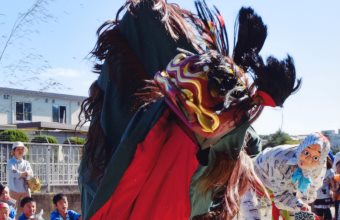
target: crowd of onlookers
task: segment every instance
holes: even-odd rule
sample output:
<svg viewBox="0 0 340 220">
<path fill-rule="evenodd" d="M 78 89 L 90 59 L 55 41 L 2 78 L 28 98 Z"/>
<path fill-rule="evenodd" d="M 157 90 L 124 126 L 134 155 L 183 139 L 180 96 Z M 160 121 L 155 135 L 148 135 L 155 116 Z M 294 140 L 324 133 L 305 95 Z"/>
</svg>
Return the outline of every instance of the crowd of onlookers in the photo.
<svg viewBox="0 0 340 220">
<path fill-rule="evenodd" d="M 0 199 L 0 220 L 43 220 L 42 211 L 36 214 L 37 206 L 36 201 L 31 197 L 28 196 L 21 199 L 20 204 L 21 214 L 18 215 L 19 211 L 15 204 L 15 201 L 9 196 L 8 191 L 8 187 L 1 185 L 0 189 L 2 189 Z M 53 203 L 56 209 L 50 213 L 50 220 L 81 220 L 81 215 L 73 210 L 68 210 L 68 201 L 66 195 L 59 193 L 61 194 L 56 194 L 53 198 Z"/>
<path fill-rule="evenodd" d="M 25 219 L 43 220 L 42 212 L 36 213 L 37 207 L 36 201 L 32 198 L 28 184 L 29 179 L 33 177 L 33 172 L 29 162 L 23 158 L 29 149 L 21 142 L 14 142 L 11 152 L 13 156 L 7 163 L 8 182 L 8 186 L 0 184 L 0 220 L 27 220 Z M 72 210 L 68 210 L 68 201 L 66 195 L 62 194 L 56 194 L 53 198 L 53 203 L 56 209 L 50 213 L 50 220 L 81 220 L 80 214 Z"/>
<path fill-rule="evenodd" d="M 0 220 L 24 220 L 28 219 L 43 220 L 42 212 L 36 213 L 37 207 L 36 201 L 31 196 L 30 190 L 26 181 L 33 176 L 33 172 L 29 162 L 22 157 L 27 153 L 27 149 L 22 142 L 14 142 L 12 149 L 12 153 L 13 157 L 7 162 L 8 186 L 0 184 Z M 322 187 L 318 190 L 317 197 L 313 204 L 313 212 L 322 220 L 340 220 L 340 153 L 337 153 L 333 159 L 329 155 L 327 159 L 327 172 Z M 50 220 L 81 220 L 81 215 L 74 211 L 68 209 L 68 201 L 66 195 L 60 193 L 55 195 L 53 198 L 53 203 L 56 209 L 50 213 Z M 335 210 L 335 216 L 332 216 L 330 209 L 334 204 Z"/>
</svg>

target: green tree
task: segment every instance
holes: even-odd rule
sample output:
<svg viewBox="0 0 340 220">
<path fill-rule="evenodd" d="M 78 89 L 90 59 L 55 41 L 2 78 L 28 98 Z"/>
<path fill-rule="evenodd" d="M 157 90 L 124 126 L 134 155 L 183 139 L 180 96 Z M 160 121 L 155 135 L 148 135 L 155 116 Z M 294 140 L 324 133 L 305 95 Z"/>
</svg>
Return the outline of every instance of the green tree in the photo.
<svg viewBox="0 0 340 220">
<path fill-rule="evenodd" d="M 300 142 L 296 140 L 294 140 L 286 133 L 281 130 L 278 130 L 278 131 L 271 135 L 267 136 L 267 142 L 268 143 L 264 144 L 263 149 L 268 147 L 272 147 L 285 144 L 297 144 Z"/>
<path fill-rule="evenodd" d="M 54 136 L 46 135 L 37 135 L 39 136 L 35 136 L 31 141 L 33 143 L 49 143 L 56 144 L 58 143 L 56 138 Z"/>
<path fill-rule="evenodd" d="M 7 130 L 0 132 L 0 141 L 7 141 L 12 142 L 16 141 L 27 142 L 29 141 L 29 137 L 28 136 L 25 132 L 18 130 Z"/>
</svg>

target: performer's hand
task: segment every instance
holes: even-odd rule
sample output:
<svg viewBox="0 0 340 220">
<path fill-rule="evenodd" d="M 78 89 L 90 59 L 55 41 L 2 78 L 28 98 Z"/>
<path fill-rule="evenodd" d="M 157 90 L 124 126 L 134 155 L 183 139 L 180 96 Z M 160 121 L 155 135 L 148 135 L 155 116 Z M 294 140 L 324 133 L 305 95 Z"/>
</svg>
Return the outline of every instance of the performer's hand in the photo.
<svg viewBox="0 0 340 220">
<path fill-rule="evenodd" d="M 305 204 L 301 207 L 301 211 L 303 211 L 307 212 L 311 211 L 311 209 L 309 205 Z"/>
</svg>

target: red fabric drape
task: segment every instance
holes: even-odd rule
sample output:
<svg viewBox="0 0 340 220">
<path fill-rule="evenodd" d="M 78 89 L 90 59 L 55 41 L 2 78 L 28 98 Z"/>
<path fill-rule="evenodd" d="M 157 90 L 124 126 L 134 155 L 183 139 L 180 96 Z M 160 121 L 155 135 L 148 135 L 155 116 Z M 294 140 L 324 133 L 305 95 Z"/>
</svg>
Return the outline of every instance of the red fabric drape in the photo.
<svg viewBox="0 0 340 220">
<path fill-rule="evenodd" d="M 148 134 L 143 142 L 138 145 L 133 160 L 128 168 L 125 172 L 118 186 L 111 197 L 100 210 L 99 209 L 91 219 L 95 220 L 100 219 L 112 219 L 125 220 L 129 219 L 136 220 L 174 220 L 189 219 L 190 215 L 190 186 L 191 178 L 198 165 L 195 154 L 197 149 L 195 144 L 178 125 L 174 120 L 168 120 L 169 112 L 165 112 Z"/>
</svg>

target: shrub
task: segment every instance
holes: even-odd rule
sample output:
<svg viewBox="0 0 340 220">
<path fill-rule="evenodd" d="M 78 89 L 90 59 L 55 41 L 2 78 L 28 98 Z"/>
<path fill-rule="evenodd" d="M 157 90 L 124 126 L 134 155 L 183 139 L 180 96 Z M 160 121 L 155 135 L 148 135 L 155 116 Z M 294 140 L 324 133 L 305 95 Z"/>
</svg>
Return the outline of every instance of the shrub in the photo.
<svg viewBox="0 0 340 220">
<path fill-rule="evenodd" d="M 8 141 L 12 142 L 16 141 L 27 142 L 29 141 L 28 135 L 24 132 L 20 130 L 6 130 L 1 132 L 0 133 L 0 141 Z"/>
<path fill-rule="evenodd" d="M 284 143 L 286 144 L 295 145 L 299 145 L 300 143 L 300 141 L 298 140 L 289 140 Z"/>
<path fill-rule="evenodd" d="M 64 144 L 70 144 L 83 145 L 85 144 L 85 140 L 84 138 L 76 137 L 70 137 L 66 139 L 63 143 Z"/>
<path fill-rule="evenodd" d="M 49 143 L 56 144 L 58 143 L 56 138 L 54 136 L 46 135 L 37 135 L 39 136 L 35 136 L 31 141 L 33 143 Z"/>
<path fill-rule="evenodd" d="M 273 134 L 267 136 L 267 142 L 268 143 L 264 144 L 262 151 L 263 150 L 268 147 L 272 147 L 285 144 L 299 144 L 299 141 L 294 140 L 286 133 L 281 130 L 279 130 Z M 263 136 L 262 138 L 264 138 Z"/>
</svg>

